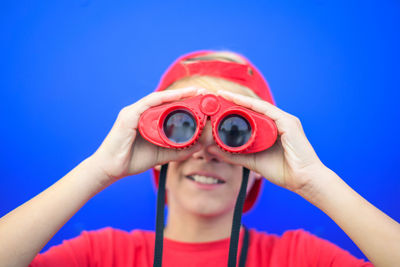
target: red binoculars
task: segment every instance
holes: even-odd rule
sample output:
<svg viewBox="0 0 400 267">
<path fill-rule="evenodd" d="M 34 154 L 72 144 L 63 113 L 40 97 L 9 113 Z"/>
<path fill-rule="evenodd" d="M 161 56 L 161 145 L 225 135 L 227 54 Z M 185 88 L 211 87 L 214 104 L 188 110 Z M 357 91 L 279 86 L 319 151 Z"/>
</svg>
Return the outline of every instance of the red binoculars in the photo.
<svg viewBox="0 0 400 267">
<path fill-rule="evenodd" d="M 175 102 L 165 104 L 150 108 L 141 115 L 139 123 L 139 130 L 141 135 L 148 141 L 159 146 L 169 148 L 185 148 L 191 146 L 197 141 L 208 118 L 211 120 L 213 137 L 219 147 L 226 151 L 233 153 L 255 153 L 266 149 L 272 146 L 275 142 L 277 138 L 277 128 L 273 120 L 266 116 L 238 105 L 223 98 L 212 94 L 200 95 Z"/>
</svg>

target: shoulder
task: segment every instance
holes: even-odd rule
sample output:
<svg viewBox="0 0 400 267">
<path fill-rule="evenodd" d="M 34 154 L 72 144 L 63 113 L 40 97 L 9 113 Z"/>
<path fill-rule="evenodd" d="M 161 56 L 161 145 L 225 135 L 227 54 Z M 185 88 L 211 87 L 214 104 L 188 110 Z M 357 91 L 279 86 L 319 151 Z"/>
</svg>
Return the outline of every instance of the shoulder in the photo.
<svg viewBox="0 0 400 267">
<path fill-rule="evenodd" d="M 120 266 L 124 266 L 126 260 L 130 261 L 134 260 L 135 252 L 142 250 L 142 248 L 147 246 L 148 241 L 152 236 L 152 232 L 141 230 L 134 230 L 130 232 L 110 227 L 106 227 L 96 230 L 82 231 L 80 235 L 71 239 L 65 240 L 60 245 L 54 246 L 45 252 L 37 255 L 30 266 L 55 266 L 52 264 L 63 262 L 67 266 L 86 266 L 89 262 L 99 264 L 96 266 L 106 266 L 115 262 L 123 261 Z M 130 258 L 125 256 L 130 254 Z"/>
<path fill-rule="evenodd" d="M 124 230 L 111 227 L 105 227 L 100 229 L 92 230 L 83 230 L 80 235 L 81 238 L 89 240 L 97 240 L 101 241 L 106 240 L 110 241 L 113 240 L 123 240 L 129 237 L 130 233 L 129 232 Z"/>
<path fill-rule="evenodd" d="M 311 248 L 316 247 L 323 248 L 328 247 L 333 249 L 338 247 L 332 243 L 311 233 L 308 231 L 303 229 L 289 230 L 285 231 L 282 235 L 272 234 L 265 232 L 252 229 L 250 231 L 251 237 L 254 242 L 261 243 L 268 243 L 273 246 L 277 248 L 283 247 L 290 250 L 303 250 L 303 252 Z"/>
<path fill-rule="evenodd" d="M 368 263 L 353 256 L 347 251 L 341 248 L 329 241 L 319 237 L 303 229 L 289 230 L 280 235 L 272 234 L 251 229 L 250 232 L 251 244 L 259 253 L 262 252 L 269 255 L 269 260 L 282 265 L 295 266 L 304 266 L 298 263 L 302 261 L 305 265 L 310 264 L 314 266 L 373 266 Z"/>
</svg>

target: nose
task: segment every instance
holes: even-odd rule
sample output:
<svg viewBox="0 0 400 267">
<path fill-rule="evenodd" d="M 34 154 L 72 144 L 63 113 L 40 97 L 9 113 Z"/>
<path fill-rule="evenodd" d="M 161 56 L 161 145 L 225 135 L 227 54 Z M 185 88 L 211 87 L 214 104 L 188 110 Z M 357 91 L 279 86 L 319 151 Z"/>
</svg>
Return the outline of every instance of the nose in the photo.
<svg viewBox="0 0 400 267">
<path fill-rule="evenodd" d="M 198 159 L 215 162 L 219 162 L 222 160 L 216 155 L 212 154 L 208 152 L 208 147 L 209 147 L 216 144 L 212 134 L 212 127 L 211 123 L 208 119 L 198 140 L 198 142 L 202 144 L 202 149 L 192 154 L 192 157 Z"/>
</svg>

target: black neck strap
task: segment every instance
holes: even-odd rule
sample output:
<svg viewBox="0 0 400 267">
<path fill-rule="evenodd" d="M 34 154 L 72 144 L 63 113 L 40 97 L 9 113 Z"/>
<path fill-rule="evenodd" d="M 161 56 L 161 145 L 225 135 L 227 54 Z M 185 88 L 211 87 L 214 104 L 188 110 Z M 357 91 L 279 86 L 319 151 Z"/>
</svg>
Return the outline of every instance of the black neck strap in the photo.
<svg viewBox="0 0 400 267">
<path fill-rule="evenodd" d="M 163 242 L 164 226 L 164 216 L 165 194 L 166 173 L 167 173 L 168 164 L 164 164 L 161 168 L 159 179 L 157 202 L 155 247 L 153 267 L 162 267 Z M 228 263 L 228 267 L 235 267 L 236 263 L 239 237 L 243 207 L 246 196 L 247 186 L 249 174 L 249 170 L 247 168 L 243 168 L 243 176 L 241 186 L 235 207 L 231 232 L 229 254 Z M 239 264 L 240 267 L 244 267 L 246 262 L 249 240 L 249 234 L 248 229 L 244 227 L 245 231 L 243 241 Z"/>
<path fill-rule="evenodd" d="M 249 169 L 243 167 L 242 181 L 239 193 L 237 199 L 234 212 L 232 226 L 230 242 L 229 254 L 228 263 L 228 267 L 236 267 L 238 245 L 242 213 L 243 207 L 246 196 L 247 187 L 249 174 Z"/>
<path fill-rule="evenodd" d="M 248 249 L 249 243 L 249 232 L 247 228 L 243 224 L 244 230 L 244 237 L 242 243 L 242 247 L 240 256 L 239 267 L 245 267 L 245 263 L 246 263 Z"/>
<path fill-rule="evenodd" d="M 156 223 L 155 247 L 153 266 L 156 267 L 161 267 L 162 265 L 163 240 L 164 228 L 164 216 L 165 194 L 165 190 L 166 176 L 168 164 L 164 164 L 161 168 L 159 179 L 157 199 Z"/>
</svg>

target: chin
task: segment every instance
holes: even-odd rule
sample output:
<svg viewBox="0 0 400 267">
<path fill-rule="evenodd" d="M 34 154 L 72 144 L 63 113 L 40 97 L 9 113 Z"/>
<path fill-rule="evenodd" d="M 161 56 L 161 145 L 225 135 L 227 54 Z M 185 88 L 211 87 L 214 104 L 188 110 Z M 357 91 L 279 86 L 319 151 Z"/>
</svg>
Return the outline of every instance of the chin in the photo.
<svg viewBox="0 0 400 267">
<path fill-rule="evenodd" d="M 233 210 L 234 206 L 230 205 L 227 205 L 227 203 L 217 203 L 214 201 L 199 201 L 191 200 L 186 207 L 188 211 L 199 216 L 204 217 L 213 217 L 222 215 L 228 213 L 233 212 Z"/>
</svg>

